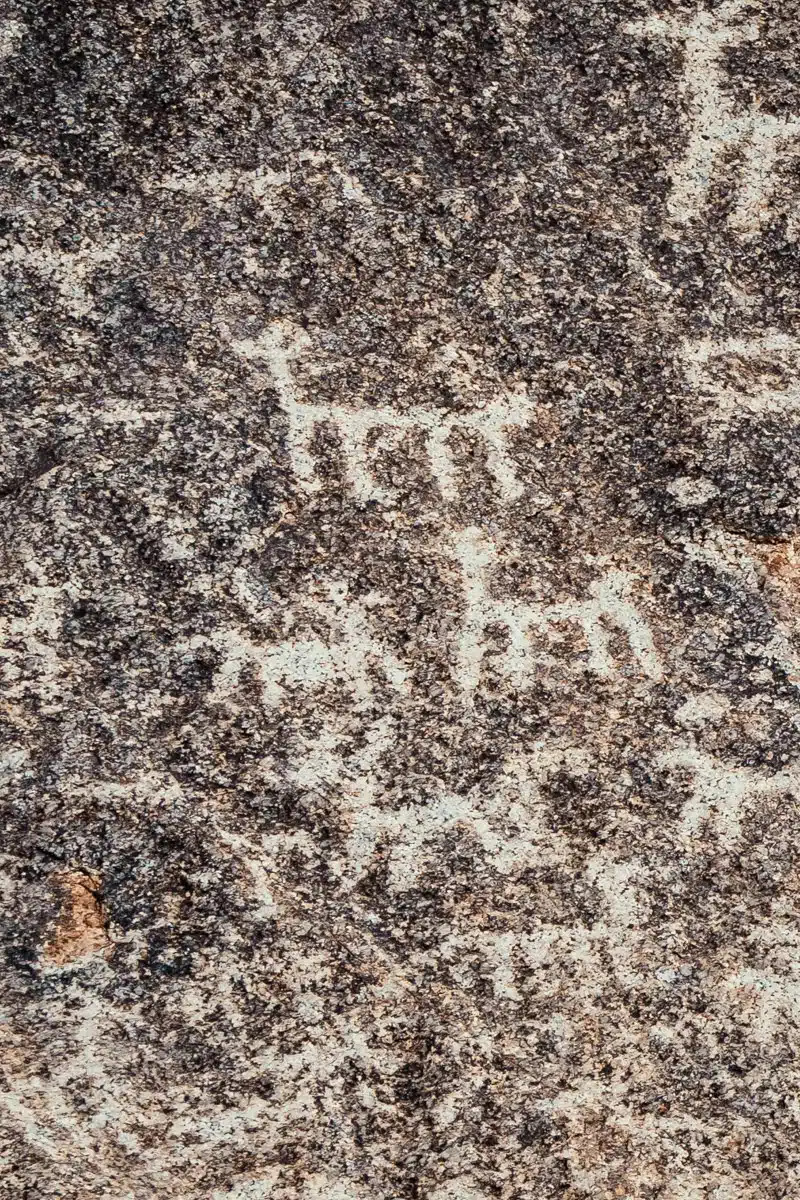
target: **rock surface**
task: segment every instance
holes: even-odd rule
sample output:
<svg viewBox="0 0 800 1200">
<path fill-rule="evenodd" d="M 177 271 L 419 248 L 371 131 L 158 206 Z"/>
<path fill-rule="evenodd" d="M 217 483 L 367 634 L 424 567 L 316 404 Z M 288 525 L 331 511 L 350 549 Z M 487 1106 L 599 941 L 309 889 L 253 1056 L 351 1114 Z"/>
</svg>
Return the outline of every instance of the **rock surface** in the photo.
<svg viewBox="0 0 800 1200">
<path fill-rule="evenodd" d="M 650 6 L 640 0 L 356 0 L 352 3 L 120 0 L 114 4 L 21 0 L 1 8 L 0 255 L 2 259 L 2 946 L 0 1196 L 36 1200 L 549 1200 L 768 1200 L 799 1195 L 800 847 L 800 8 L 791 0 Z"/>
</svg>

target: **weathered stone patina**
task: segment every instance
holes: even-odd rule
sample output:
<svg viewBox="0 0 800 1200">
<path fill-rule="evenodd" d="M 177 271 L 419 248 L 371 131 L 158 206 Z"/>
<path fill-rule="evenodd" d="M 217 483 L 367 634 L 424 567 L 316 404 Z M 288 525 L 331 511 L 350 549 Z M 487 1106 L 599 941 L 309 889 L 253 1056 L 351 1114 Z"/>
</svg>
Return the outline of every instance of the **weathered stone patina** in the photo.
<svg viewBox="0 0 800 1200">
<path fill-rule="evenodd" d="M 800 9 L 786 0 L 648 4 L 641 0 L 362 0 L 349 4 L 139 0 L 82 4 L 12 0 L 2 6 L 0 517 L 1 829 L 0 1196 L 35 1200 L 602 1200 L 776 1200 L 799 1195 L 800 849 L 800 94 Z"/>
</svg>

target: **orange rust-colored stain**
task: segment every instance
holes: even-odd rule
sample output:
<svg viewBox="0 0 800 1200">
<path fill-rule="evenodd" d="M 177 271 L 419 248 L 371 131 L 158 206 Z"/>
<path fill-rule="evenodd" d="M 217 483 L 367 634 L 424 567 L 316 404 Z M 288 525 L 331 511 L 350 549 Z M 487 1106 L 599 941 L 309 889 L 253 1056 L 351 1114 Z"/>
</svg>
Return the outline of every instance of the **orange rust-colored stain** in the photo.
<svg viewBox="0 0 800 1200">
<path fill-rule="evenodd" d="M 54 877 L 62 896 L 61 908 L 55 928 L 43 951 L 43 962 L 49 966 L 64 966 L 97 953 L 109 956 L 114 946 L 108 934 L 106 914 L 98 897 L 100 881 L 96 876 L 80 871 L 62 871 Z"/>
<path fill-rule="evenodd" d="M 786 582 L 800 587 L 800 544 L 790 541 L 774 547 L 770 547 L 763 555 L 766 567 L 771 576 L 777 577 Z"/>
</svg>

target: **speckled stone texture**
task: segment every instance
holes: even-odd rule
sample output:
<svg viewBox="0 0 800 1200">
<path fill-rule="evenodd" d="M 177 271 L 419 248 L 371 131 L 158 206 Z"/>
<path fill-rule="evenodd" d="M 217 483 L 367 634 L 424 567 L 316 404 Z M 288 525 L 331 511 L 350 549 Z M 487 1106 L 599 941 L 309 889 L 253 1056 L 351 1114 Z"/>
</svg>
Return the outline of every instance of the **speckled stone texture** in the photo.
<svg viewBox="0 0 800 1200">
<path fill-rule="evenodd" d="M 768 1200 L 800 1197 L 800 57 L 800 6 L 795 0 L 649 5 L 649 0 L 418 0 L 262 3 L 255 0 L 19 0 L 0 12 L 2 330 L 0 885 L 0 1196 L 5 1200 Z"/>
</svg>

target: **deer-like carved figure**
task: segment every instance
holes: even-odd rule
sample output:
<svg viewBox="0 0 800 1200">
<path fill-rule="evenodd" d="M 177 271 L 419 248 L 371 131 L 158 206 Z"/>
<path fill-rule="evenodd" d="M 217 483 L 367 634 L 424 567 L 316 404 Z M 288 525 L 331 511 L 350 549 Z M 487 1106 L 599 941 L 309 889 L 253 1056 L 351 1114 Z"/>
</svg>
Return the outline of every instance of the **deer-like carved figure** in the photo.
<svg viewBox="0 0 800 1200">
<path fill-rule="evenodd" d="M 508 632 L 509 644 L 504 661 L 504 672 L 521 685 L 532 674 L 533 660 L 530 633 L 537 630 L 547 635 L 557 623 L 574 622 L 581 628 L 589 647 L 588 668 L 600 676 L 609 677 L 617 670 L 609 648 L 614 627 L 626 634 L 634 657 L 644 675 L 655 682 L 663 677 L 662 665 L 648 625 L 629 599 L 631 575 L 613 568 L 591 586 L 589 598 L 547 605 L 526 602 L 516 599 L 498 599 L 491 594 L 491 577 L 497 556 L 496 548 L 478 528 L 470 527 L 455 538 L 455 555 L 461 566 L 466 607 L 458 649 L 456 675 L 463 690 L 469 694 L 475 690 L 479 681 L 487 628 L 496 624 L 503 624 Z"/>
<path fill-rule="evenodd" d="M 685 155 L 671 167 L 672 187 L 667 206 L 672 224 L 683 226 L 699 215 L 706 200 L 715 168 L 724 154 L 735 151 L 741 156 L 739 192 L 728 223 L 741 234 L 758 230 L 781 144 L 800 136 L 800 121 L 763 113 L 755 104 L 742 112 L 725 86 L 723 59 L 726 48 L 757 40 L 760 34 L 755 20 L 735 21 L 752 7 L 748 0 L 729 0 L 713 10 L 700 9 L 688 22 L 679 15 L 653 15 L 644 21 L 627 23 L 624 31 L 637 37 L 661 36 L 684 43 L 684 72 L 678 89 L 691 119 Z"/>
<path fill-rule="evenodd" d="M 421 404 L 404 413 L 384 408 L 347 406 L 342 404 L 307 402 L 301 396 L 294 377 L 294 362 L 308 351 L 311 342 L 304 330 L 286 321 L 273 322 L 258 338 L 235 342 L 233 347 L 243 358 L 265 363 L 288 419 L 287 444 L 296 478 L 307 491 L 320 488 L 315 461 L 310 448 L 316 427 L 326 422 L 335 426 L 341 441 L 347 479 L 357 500 L 387 500 L 390 494 L 375 480 L 369 459 L 369 447 L 375 440 L 396 437 L 406 431 L 425 431 L 431 472 L 445 500 L 458 497 L 456 473 L 449 441 L 451 433 L 458 428 L 472 429 L 483 439 L 487 453 L 487 465 L 504 500 L 515 500 L 524 493 L 508 448 L 508 428 L 524 426 L 535 415 L 536 405 L 523 391 L 509 392 L 474 410 L 453 412 Z"/>
</svg>

